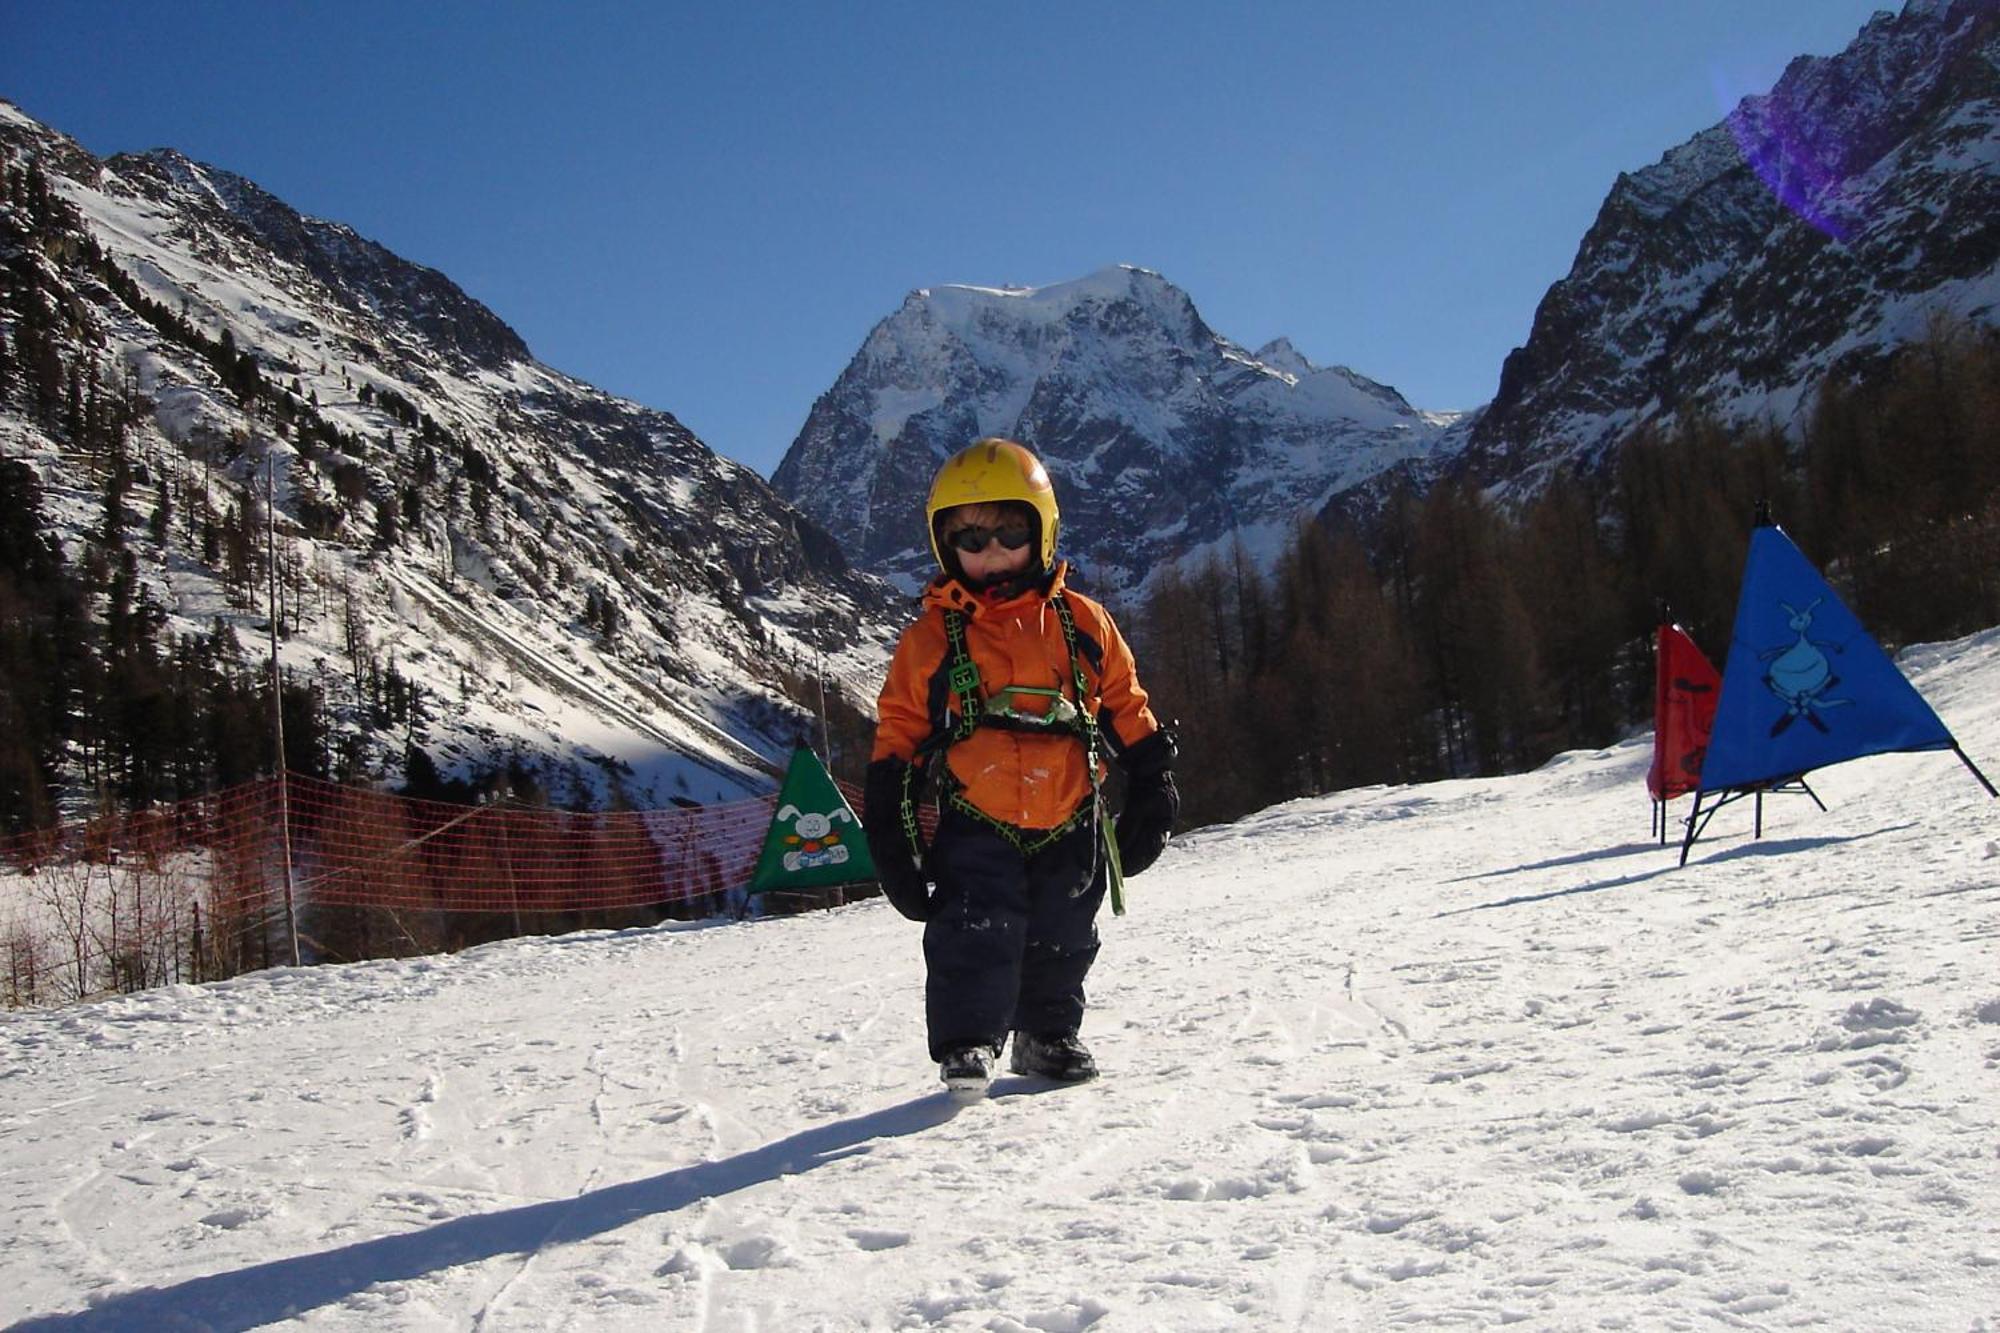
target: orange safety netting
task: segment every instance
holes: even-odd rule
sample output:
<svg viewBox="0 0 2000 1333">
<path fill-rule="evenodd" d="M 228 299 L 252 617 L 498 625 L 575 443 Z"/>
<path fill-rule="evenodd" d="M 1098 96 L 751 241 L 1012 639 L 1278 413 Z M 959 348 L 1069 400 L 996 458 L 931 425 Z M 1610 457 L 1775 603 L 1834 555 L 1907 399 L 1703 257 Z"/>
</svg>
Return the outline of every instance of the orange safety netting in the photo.
<svg viewBox="0 0 2000 1333">
<path fill-rule="evenodd" d="M 655 906 L 724 892 L 747 882 L 771 821 L 774 798 L 764 797 L 708 807 L 584 814 L 496 805 L 471 808 L 395 797 L 293 779 L 289 795 L 295 894 L 327 906 L 398 906 L 450 911 L 563 912 Z"/>
<path fill-rule="evenodd" d="M 771 822 L 775 795 L 710 806 L 631 812 L 571 813 L 499 803 L 473 807 L 410 799 L 289 774 L 170 806 L 59 826 L 0 843 L 0 997 L 17 1004 L 71 998 L 180 980 L 203 980 L 291 959 L 293 922 L 311 957 L 357 957 L 449 947 L 505 933 L 633 922 L 632 912 L 685 916 L 724 911 L 750 879 Z M 394 928 L 357 926 L 358 912 L 377 908 Z M 452 925 L 443 914 L 487 914 L 491 923 Z"/>
</svg>

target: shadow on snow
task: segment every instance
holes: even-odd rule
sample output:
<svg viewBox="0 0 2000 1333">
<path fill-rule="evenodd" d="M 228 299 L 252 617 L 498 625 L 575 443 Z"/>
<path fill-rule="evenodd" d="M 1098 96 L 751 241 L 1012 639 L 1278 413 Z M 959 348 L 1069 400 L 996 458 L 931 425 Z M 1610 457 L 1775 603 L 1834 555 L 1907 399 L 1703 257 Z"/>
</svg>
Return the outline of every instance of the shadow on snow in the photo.
<svg viewBox="0 0 2000 1333">
<path fill-rule="evenodd" d="M 247 1330 L 338 1302 L 375 1285 L 403 1281 L 502 1256 L 520 1256 L 610 1232 L 646 1217 L 673 1212 L 703 1199 L 726 1195 L 869 1151 L 871 1142 L 917 1134 L 948 1122 L 960 1108 L 941 1092 L 847 1120 L 815 1127 L 727 1159 L 696 1164 L 642 1179 L 588 1191 L 576 1197 L 459 1218 L 420 1230 L 192 1279 L 171 1286 L 143 1288 L 104 1298 L 85 1311 L 31 1317 L 10 1327 L 10 1333 L 62 1330 L 160 1329 Z"/>
<path fill-rule="evenodd" d="M 1860 834 L 1840 836 L 1760 840 L 1727 849 L 1693 862 L 1684 868 L 1671 863 L 1652 870 L 1533 894 L 1522 895 L 1435 913 L 1440 917 L 1532 904 L 1628 886 L 1701 865 L 1714 865 L 1743 858 L 1782 856 L 1824 847 L 1843 845 L 1906 829 L 1913 825 L 1901 824 Z M 1631 845 L 1467 878 L 1489 878 L 1525 870 L 1541 869 L 1627 855 L 1639 848 Z M 1658 851 L 1655 845 L 1643 844 L 1644 849 Z"/>
<path fill-rule="evenodd" d="M 1672 849 L 1660 842 L 1626 843 L 1616 847 L 1592 850 L 1530 863 L 1453 878 L 1441 882 L 1451 884 L 1499 878 L 1516 874 L 1621 858 L 1626 856 Z"/>
</svg>

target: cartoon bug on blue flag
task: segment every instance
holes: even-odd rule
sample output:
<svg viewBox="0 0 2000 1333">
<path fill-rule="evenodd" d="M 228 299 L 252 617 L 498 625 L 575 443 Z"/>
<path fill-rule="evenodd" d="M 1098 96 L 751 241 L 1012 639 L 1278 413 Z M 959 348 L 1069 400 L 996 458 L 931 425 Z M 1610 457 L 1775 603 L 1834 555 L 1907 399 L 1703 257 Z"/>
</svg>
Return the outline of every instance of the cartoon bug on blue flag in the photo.
<svg viewBox="0 0 2000 1333">
<path fill-rule="evenodd" d="M 1859 757 L 1902 751 L 1953 750 L 1991 794 L 1995 789 L 1960 748 L 1948 728 L 1785 533 L 1774 524 L 1762 521 L 1752 534 L 1715 720 L 1682 850 L 1682 861 L 1709 816 L 1729 800 L 1797 785 L 1812 770 Z"/>
</svg>

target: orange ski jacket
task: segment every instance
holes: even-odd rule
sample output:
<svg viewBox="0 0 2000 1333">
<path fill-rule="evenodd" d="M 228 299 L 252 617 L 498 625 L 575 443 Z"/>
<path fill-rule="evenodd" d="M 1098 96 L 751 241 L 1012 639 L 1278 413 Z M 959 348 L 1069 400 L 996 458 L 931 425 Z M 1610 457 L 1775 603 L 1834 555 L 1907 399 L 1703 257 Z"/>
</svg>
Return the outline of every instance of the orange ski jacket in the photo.
<svg viewBox="0 0 2000 1333">
<path fill-rule="evenodd" d="M 1035 589 L 999 603 L 988 600 L 940 574 L 924 589 L 922 616 L 902 634 L 878 702 L 878 724 L 872 758 L 911 761 L 921 745 L 947 726 L 947 712 L 956 704 L 949 682 L 952 654 L 944 621 L 947 608 L 964 614 L 967 652 L 979 671 L 982 694 L 989 700 L 1009 687 L 1059 688 L 1066 698 L 1074 695 L 1069 651 L 1051 595 L 1062 590 L 1067 566 L 1059 564 L 1048 590 Z M 1025 830 L 1050 830 L 1063 824 L 1090 796 L 1092 785 L 1084 746 L 1072 732 L 1037 733 L 983 726 L 943 752 L 965 798 L 989 817 Z M 1107 611 L 1092 598 L 1064 591 L 1076 627 L 1077 662 L 1086 680 L 1087 696 L 1078 706 L 1097 720 L 1107 748 L 1117 755 L 1160 729 L 1137 677 L 1132 652 Z M 1053 702 L 1044 697 L 1016 695 L 1016 711 L 1045 714 Z"/>
</svg>

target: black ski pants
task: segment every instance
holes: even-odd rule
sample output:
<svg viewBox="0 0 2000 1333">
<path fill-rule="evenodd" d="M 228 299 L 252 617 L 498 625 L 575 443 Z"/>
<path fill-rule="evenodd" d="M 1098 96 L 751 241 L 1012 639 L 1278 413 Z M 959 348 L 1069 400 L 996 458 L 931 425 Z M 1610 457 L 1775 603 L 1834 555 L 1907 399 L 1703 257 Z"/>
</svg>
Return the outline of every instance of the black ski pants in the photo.
<svg viewBox="0 0 2000 1333">
<path fill-rule="evenodd" d="M 963 813 L 946 808 L 926 860 L 926 872 L 936 885 L 932 914 L 923 933 L 927 973 L 926 1000 L 930 1054 L 937 1061 L 953 1050 L 973 1045 L 1000 1046 L 1011 1029 L 1043 1034 L 1075 1034 L 1080 1028 L 1085 1006 L 1084 981 L 1100 947 L 1094 920 L 1108 885 L 1094 823 L 1086 822 L 1046 848 L 1026 856 L 999 831 Z"/>
</svg>

